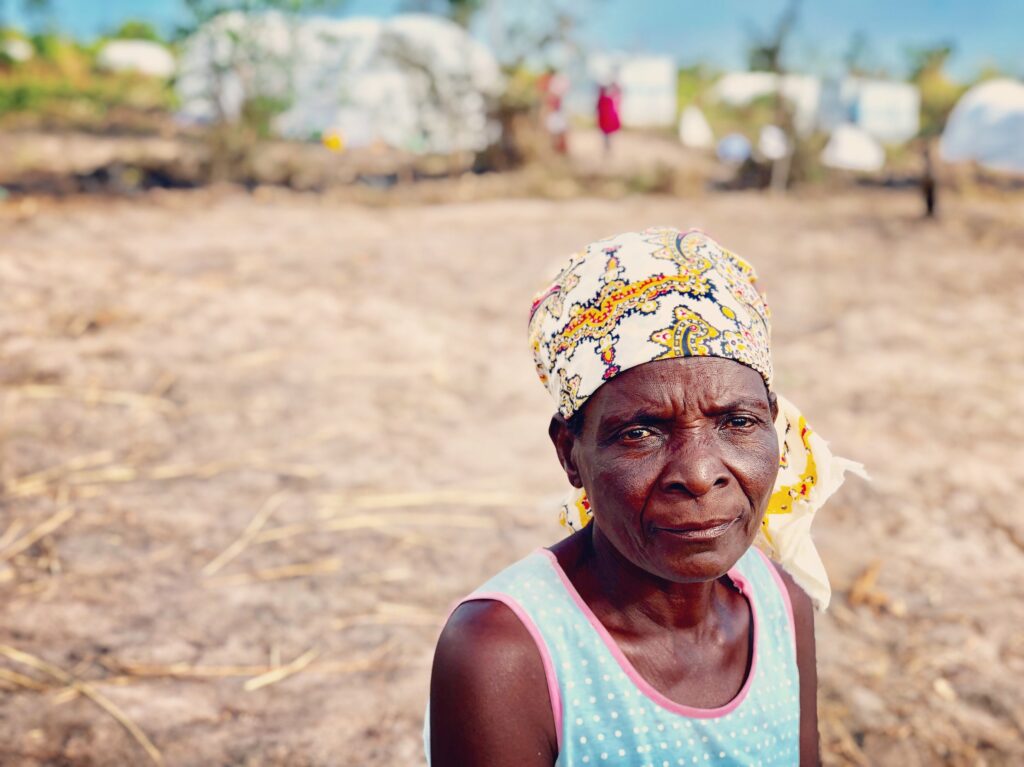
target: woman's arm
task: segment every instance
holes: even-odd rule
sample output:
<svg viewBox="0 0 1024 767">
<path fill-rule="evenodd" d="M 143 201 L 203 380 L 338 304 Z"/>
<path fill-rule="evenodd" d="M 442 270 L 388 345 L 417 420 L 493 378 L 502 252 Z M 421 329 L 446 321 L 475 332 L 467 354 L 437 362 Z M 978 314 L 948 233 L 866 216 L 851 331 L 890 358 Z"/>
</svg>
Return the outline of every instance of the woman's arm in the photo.
<svg viewBox="0 0 1024 767">
<path fill-rule="evenodd" d="M 431 767 L 552 767 L 557 756 L 555 726 L 541 656 L 529 632 L 508 607 L 496 601 L 472 601 L 459 606 L 451 616 L 439 639 L 433 663 L 430 697 L 430 731 Z"/>
<path fill-rule="evenodd" d="M 808 595 L 801 589 L 784 569 L 775 565 L 787 588 L 793 609 L 800 688 L 800 767 L 814 767 L 820 764 L 820 754 L 817 711 L 817 687 L 816 654 L 813 605 Z"/>
</svg>

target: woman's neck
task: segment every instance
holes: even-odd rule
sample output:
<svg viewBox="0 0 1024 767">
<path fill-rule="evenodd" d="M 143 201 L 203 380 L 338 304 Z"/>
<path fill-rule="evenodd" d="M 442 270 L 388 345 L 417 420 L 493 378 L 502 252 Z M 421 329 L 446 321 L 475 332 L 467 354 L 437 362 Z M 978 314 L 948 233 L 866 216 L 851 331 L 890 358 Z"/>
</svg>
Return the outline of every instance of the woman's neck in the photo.
<svg viewBox="0 0 1024 767">
<path fill-rule="evenodd" d="M 683 583 L 669 581 L 652 574 L 625 558 L 603 534 L 596 524 L 592 524 L 565 542 L 564 559 L 558 558 L 573 571 L 568 573 L 583 598 L 608 628 L 629 633 L 642 633 L 649 628 L 668 628 L 693 632 L 699 636 L 706 631 L 715 632 L 722 616 L 724 587 L 718 580 Z M 554 551 L 560 556 L 560 546 Z"/>
</svg>

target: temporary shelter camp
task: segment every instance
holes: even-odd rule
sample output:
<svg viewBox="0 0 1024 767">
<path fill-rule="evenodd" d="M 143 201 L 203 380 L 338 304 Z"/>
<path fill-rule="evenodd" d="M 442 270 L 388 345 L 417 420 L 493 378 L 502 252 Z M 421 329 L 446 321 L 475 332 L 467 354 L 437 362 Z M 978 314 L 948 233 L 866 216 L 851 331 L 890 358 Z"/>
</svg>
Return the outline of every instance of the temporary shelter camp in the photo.
<svg viewBox="0 0 1024 767">
<path fill-rule="evenodd" d="M 378 141 L 414 152 L 448 152 L 483 149 L 496 137 L 497 127 L 489 122 L 489 101 L 501 94 L 502 76 L 494 56 L 460 27 L 444 18 L 423 14 L 398 15 L 389 19 L 304 17 L 295 20 L 274 12 L 249 16 L 237 12 L 220 15 L 185 42 L 177 85 L 184 119 L 203 121 L 239 115 L 246 100 L 263 99 L 278 102 L 284 107 L 272 125 L 283 135 L 301 139 L 336 133 L 347 146 Z"/>
<path fill-rule="evenodd" d="M 943 159 L 950 162 L 975 161 L 987 168 L 1003 172 L 1024 173 L 1024 82 L 1003 78 L 981 83 L 970 89 L 955 106 L 949 117 L 940 142 L 940 153 Z"/>
</svg>

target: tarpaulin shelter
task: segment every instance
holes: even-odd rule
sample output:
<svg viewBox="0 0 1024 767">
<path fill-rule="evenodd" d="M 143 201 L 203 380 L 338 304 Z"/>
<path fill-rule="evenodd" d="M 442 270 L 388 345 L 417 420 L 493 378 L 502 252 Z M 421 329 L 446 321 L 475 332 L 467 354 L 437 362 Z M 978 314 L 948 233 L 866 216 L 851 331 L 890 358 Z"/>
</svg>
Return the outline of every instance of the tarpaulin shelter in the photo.
<svg viewBox="0 0 1024 767">
<path fill-rule="evenodd" d="M 874 172 L 883 168 L 885 161 L 885 151 L 878 141 L 862 128 L 851 124 L 843 124 L 836 127 L 822 153 L 821 160 L 824 165 L 835 169 L 862 172 Z"/>
<path fill-rule="evenodd" d="M 940 157 L 949 162 L 974 161 L 987 168 L 1003 172 L 1024 173 L 1024 83 L 1005 77 L 981 83 L 971 88 L 958 102 L 950 114 L 940 141 Z"/>
<path fill-rule="evenodd" d="M 113 72 L 130 72 L 163 79 L 168 79 L 175 73 L 176 65 L 174 57 L 167 47 L 157 42 L 146 40 L 126 40 L 112 40 L 102 45 L 97 54 L 96 64 L 102 69 Z"/>
<path fill-rule="evenodd" d="M 424 14 L 399 15 L 386 20 L 364 18 L 290 17 L 275 12 L 247 15 L 235 11 L 216 17 L 185 42 L 177 83 L 184 119 L 203 121 L 238 117 L 248 99 L 265 99 L 283 106 L 272 125 L 281 135 L 303 139 L 331 133 L 340 134 L 347 147 L 379 141 L 408 151 L 445 153 L 483 149 L 496 138 L 498 128 L 488 120 L 489 102 L 500 95 L 504 79 L 492 53 L 463 29 L 445 18 Z"/>
</svg>

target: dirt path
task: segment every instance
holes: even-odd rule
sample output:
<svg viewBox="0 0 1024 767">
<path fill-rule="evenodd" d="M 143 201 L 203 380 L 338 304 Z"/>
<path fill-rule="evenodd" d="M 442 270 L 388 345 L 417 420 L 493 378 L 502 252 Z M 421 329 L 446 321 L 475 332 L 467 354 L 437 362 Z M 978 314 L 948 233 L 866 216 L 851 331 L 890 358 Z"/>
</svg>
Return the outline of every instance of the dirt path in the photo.
<svg viewBox="0 0 1024 767">
<path fill-rule="evenodd" d="M 96 700 L 109 701 L 173 765 L 413 765 L 420 761 L 419 734 L 432 645 L 447 605 L 505 564 L 560 534 L 547 507 L 565 488 L 544 431 L 552 407 L 534 376 L 525 342 L 525 317 L 532 292 L 552 264 L 592 238 L 649 224 L 700 225 L 757 264 L 775 313 L 777 383 L 840 453 L 866 462 L 875 483 L 852 480 L 817 522 L 818 536 L 836 588 L 835 607 L 818 620 L 822 729 L 828 764 L 1021 764 L 1024 760 L 1023 528 L 1017 495 L 1024 479 L 1024 277 L 1022 205 L 949 206 L 945 221 L 930 226 L 917 219 L 917 199 L 894 192 L 775 200 L 757 194 L 674 199 L 523 201 L 386 209 L 329 205 L 307 196 L 254 197 L 196 192 L 154 196 L 146 200 L 0 209 L 0 390 L 3 495 L 0 510 L 0 764 L 142 765 L 149 759 L 139 742 Z M 16 650 L 56 666 L 92 686 L 72 688 Z"/>
</svg>

